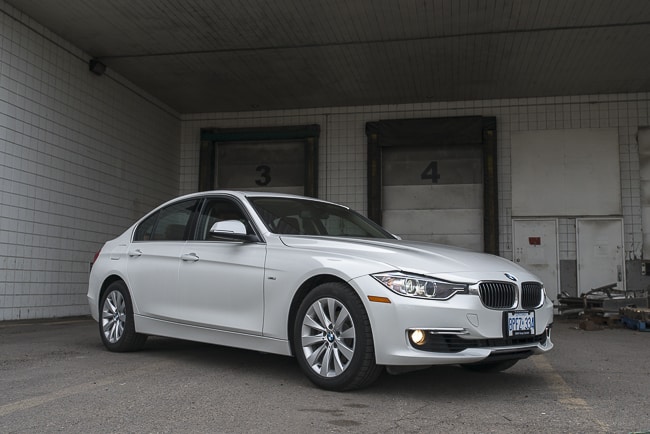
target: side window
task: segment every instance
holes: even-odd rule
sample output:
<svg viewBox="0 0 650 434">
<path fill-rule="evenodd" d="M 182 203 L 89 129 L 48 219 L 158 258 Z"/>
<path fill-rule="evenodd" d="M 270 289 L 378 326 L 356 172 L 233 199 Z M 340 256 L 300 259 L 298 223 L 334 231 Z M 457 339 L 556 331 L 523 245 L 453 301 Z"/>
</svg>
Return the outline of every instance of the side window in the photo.
<svg viewBox="0 0 650 434">
<path fill-rule="evenodd" d="M 196 198 L 171 205 L 161 210 L 148 218 L 141 223 L 136 230 L 135 234 L 134 241 L 181 241 L 187 239 L 188 227 L 192 214 L 196 208 L 198 201 Z"/>
<path fill-rule="evenodd" d="M 199 219 L 197 239 L 202 241 L 213 240 L 210 236 L 210 230 L 214 224 L 220 221 L 235 220 L 242 222 L 245 226 L 248 234 L 255 234 L 245 215 L 239 206 L 231 201 L 226 199 L 215 199 L 207 199 Z"/>
<path fill-rule="evenodd" d="M 134 241 L 148 241 L 152 239 L 153 230 L 157 219 L 160 212 L 157 212 L 150 216 L 146 219 L 140 223 L 140 224 L 136 229 L 134 236 Z"/>
<path fill-rule="evenodd" d="M 366 237 L 370 235 L 363 229 L 352 221 L 335 215 L 330 215 L 324 223 L 325 226 L 329 235 L 338 236 L 353 236 Z"/>
</svg>

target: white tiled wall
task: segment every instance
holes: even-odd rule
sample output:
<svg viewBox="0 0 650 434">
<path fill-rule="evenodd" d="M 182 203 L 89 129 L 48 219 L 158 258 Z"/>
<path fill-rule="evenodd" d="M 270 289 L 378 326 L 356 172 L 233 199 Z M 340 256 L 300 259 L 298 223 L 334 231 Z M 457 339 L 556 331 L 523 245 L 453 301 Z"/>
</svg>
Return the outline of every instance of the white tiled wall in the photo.
<svg viewBox="0 0 650 434">
<path fill-rule="evenodd" d="M 145 211 L 178 193 L 180 116 L 148 96 L 109 70 L 99 78 L 88 71 L 88 56 L 0 0 L 0 169 L 0 320 L 63 316 L 89 314 L 86 297 L 89 262 L 104 241 L 121 232 Z"/>
<path fill-rule="evenodd" d="M 637 127 L 650 125 L 648 93 L 469 101 L 233 113 L 206 113 L 180 116 L 109 70 L 101 78 L 88 72 L 88 56 L 0 0 L 0 207 L 0 320 L 87 314 L 86 293 L 88 263 L 103 241 L 117 234 L 151 207 L 179 193 L 197 191 L 200 129 L 204 127 L 249 127 L 320 124 L 320 197 L 346 204 L 366 213 L 366 149 L 365 122 L 386 119 L 477 115 L 497 117 L 499 185 L 500 251 L 504 257 L 512 257 L 511 234 L 510 135 L 514 131 L 572 128 L 618 127 L 619 134 L 626 259 L 638 259 L 642 251 Z M 575 219 L 559 219 L 561 259 L 575 259 Z"/>
<path fill-rule="evenodd" d="M 622 197 L 625 232 L 625 247 L 628 260 L 640 258 L 641 252 L 641 223 L 638 152 L 636 137 L 638 127 L 650 125 L 648 93 L 623 94 L 449 102 L 275 111 L 269 112 L 213 113 L 183 116 L 181 152 L 184 157 L 181 169 L 181 192 L 195 191 L 197 182 L 199 134 L 201 128 L 292 125 L 315 123 L 321 124 L 319 197 L 348 205 L 362 212 L 366 212 L 366 146 L 365 123 L 384 119 L 463 116 L 472 115 L 495 116 L 497 120 L 500 233 L 500 254 L 508 258 L 512 258 L 510 141 L 512 132 L 519 131 L 577 128 L 617 127 L 619 132 Z M 576 260 L 575 230 L 575 219 L 561 218 L 559 222 L 560 260 Z"/>
</svg>

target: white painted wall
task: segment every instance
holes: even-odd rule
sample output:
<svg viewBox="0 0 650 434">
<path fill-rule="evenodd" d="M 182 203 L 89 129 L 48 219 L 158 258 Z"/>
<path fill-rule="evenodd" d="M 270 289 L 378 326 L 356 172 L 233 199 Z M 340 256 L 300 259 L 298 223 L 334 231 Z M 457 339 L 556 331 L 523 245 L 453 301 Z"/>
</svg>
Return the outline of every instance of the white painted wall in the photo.
<svg viewBox="0 0 650 434">
<path fill-rule="evenodd" d="M 583 128 L 577 129 L 543 130 L 520 132 L 513 132 L 511 146 L 512 192 L 513 216 L 597 216 L 621 214 L 621 196 L 618 133 L 617 128 Z"/>
<path fill-rule="evenodd" d="M 106 75 L 99 77 L 88 72 L 88 56 L 0 0 L 0 320 L 35 318 L 89 314 L 86 298 L 89 262 L 104 241 L 120 233 L 145 211 L 178 193 L 180 120 L 177 114 L 143 93 L 109 69 Z"/>
<path fill-rule="evenodd" d="M 643 238 L 643 258 L 650 259 L 650 126 L 644 128 L 640 128 L 637 137 L 639 149 L 639 167 L 641 207 L 641 214 Z"/>
</svg>

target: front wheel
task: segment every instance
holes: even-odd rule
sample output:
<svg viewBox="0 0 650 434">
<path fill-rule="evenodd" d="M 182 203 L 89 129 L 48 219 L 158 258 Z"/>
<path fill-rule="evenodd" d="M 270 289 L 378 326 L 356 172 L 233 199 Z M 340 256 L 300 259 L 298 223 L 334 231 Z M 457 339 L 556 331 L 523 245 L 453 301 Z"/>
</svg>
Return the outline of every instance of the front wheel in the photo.
<svg viewBox="0 0 650 434">
<path fill-rule="evenodd" d="M 367 314 L 361 300 L 346 284 L 329 282 L 319 285 L 306 296 L 298 309 L 294 326 L 293 341 L 294 351 L 301 369 L 314 384 L 325 389 L 341 391 L 365 387 L 372 383 L 381 373 L 381 367 L 376 365 L 372 332 Z"/>
<path fill-rule="evenodd" d="M 124 282 L 120 281 L 116 281 L 111 283 L 103 294 L 100 300 L 100 314 L 99 327 L 101 339 L 106 347 L 109 351 L 120 352 L 133 351 L 141 349 L 146 340 L 147 336 L 135 332 L 132 302 L 128 290 Z"/>
</svg>

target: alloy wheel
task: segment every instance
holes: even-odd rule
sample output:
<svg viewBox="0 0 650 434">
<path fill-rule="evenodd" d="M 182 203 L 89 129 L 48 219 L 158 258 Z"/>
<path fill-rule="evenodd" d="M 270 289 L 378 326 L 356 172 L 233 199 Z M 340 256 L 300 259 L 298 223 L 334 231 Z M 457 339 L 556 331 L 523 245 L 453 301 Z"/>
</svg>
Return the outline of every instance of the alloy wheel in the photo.
<svg viewBox="0 0 650 434">
<path fill-rule="evenodd" d="M 126 303 L 122 294 L 118 291 L 114 290 L 106 296 L 102 309 L 102 330 L 107 341 L 112 344 L 118 342 L 122 337 L 124 332 L 126 319 Z"/>
<path fill-rule="evenodd" d="M 354 322 L 346 306 L 338 300 L 333 298 L 319 298 L 307 310 L 302 321 L 301 336 L 302 351 L 308 364 L 314 372 L 324 377 L 337 377 L 347 369 L 354 355 L 356 337 Z"/>
</svg>

